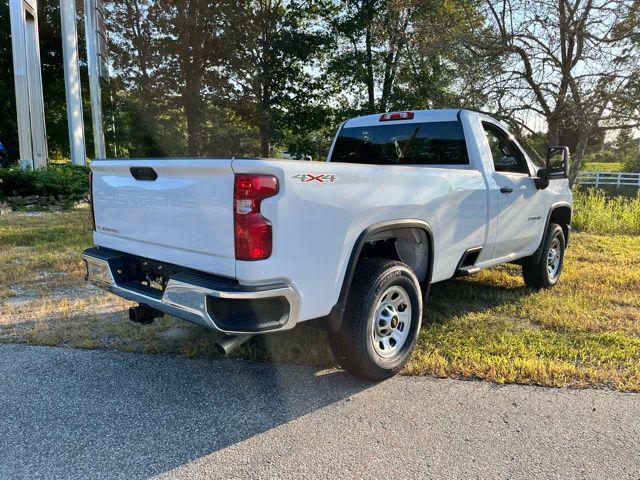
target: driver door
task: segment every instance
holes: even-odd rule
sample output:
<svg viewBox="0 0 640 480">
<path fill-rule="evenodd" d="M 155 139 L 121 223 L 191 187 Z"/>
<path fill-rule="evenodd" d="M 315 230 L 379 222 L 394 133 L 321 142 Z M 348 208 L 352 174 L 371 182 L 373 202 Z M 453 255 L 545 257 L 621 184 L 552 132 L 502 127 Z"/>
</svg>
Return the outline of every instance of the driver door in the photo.
<svg viewBox="0 0 640 480">
<path fill-rule="evenodd" d="M 498 195 L 499 208 L 496 239 L 493 250 L 492 259 L 498 259 L 513 255 L 523 256 L 532 253 L 537 247 L 540 240 L 540 233 L 547 218 L 544 218 L 545 204 L 541 191 L 536 188 L 529 165 L 523 152 L 510 135 L 498 125 L 490 122 L 483 122 L 483 126 L 493 159 L 494 169 L 493 178 L 496 184 L 494 195 Z"/>
</svg>

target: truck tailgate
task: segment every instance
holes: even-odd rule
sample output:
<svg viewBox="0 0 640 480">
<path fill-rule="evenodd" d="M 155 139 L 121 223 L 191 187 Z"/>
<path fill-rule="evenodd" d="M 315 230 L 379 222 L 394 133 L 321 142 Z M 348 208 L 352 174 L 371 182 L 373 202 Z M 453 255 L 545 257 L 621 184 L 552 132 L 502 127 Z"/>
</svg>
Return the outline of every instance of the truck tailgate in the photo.
<svg viewBox="0 0 640 480">
<path fill-rule="evenodd" d="M 96 229 L 94 240 L 97 245 L 162 261 L 230 277 L 235 277 L 235 263 L 233 223 L 233 196 L 234 176 L 229 159 L 194 160 L 179 159 L 158 160 L 116 160 L 94 161 L 91 166 L 93 174 L 93 200 Z"/>
</svg>

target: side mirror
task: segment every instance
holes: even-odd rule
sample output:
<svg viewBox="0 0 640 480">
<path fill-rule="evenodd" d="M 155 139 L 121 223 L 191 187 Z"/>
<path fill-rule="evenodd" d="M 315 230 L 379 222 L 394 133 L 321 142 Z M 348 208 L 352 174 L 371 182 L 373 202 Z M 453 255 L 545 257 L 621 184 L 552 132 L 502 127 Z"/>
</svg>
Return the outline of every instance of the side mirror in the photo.
<svg viewBox="0 0 640 480">
<path fill-rule="evenodd" d="M 546 177 L 549 179 L 559 179 L 568 178 L 569 174 L 570 161 L 569 160 L 569 151 L 568 147 L 562 146 L 557 146 L 555 147 L 549 147 L 547 151 L 546 165 L 545 167 Z"/>
<path fill-rule="evenodd" d="M 534 180 L 535 185 L 537 189 L 541 190 L 546 189 L 549 185 L 549 179 L 547 175 L 547 170 L 546 168 L 542 168 L 538 170 L 537 176 Z"/>
</svg>

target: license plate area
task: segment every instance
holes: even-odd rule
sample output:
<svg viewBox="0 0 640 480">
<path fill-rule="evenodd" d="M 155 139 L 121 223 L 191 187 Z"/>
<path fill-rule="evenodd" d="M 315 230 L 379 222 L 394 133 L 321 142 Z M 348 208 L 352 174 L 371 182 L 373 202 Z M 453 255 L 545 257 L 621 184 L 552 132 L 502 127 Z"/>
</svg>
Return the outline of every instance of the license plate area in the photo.
<svg viewBox="0 0 640 480">
<path fill-rule="evenodd" d="M 128 272 L 129 284 L 133 283 L 139 286 L 150 290 L 162 295 L 171 276 L 183 269 L 166 263 L 134 256 L 127 256 L 125 259 L 126 268 Z"/>
</svg>

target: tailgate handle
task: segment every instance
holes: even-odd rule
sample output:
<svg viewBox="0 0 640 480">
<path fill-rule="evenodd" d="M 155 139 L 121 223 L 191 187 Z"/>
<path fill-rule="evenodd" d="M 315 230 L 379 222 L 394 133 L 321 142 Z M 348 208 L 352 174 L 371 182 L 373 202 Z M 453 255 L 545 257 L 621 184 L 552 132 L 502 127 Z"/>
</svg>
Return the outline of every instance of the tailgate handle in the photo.
<svg viewBox="0 0 640 480">
<path fill-rule="evenodd" d="M 150 167 L 131 167 L 130 170 L 131 174 L 136 180 L 147 181 L 155 181 L 158 176 L 156 172 Z"/>
</svg>

